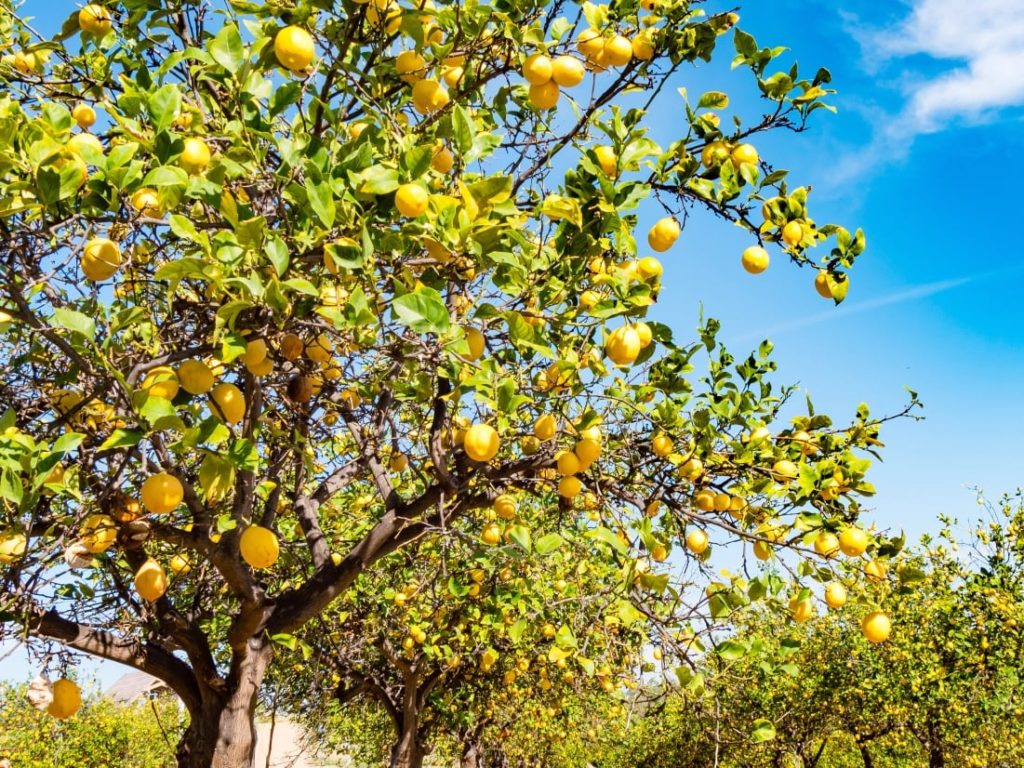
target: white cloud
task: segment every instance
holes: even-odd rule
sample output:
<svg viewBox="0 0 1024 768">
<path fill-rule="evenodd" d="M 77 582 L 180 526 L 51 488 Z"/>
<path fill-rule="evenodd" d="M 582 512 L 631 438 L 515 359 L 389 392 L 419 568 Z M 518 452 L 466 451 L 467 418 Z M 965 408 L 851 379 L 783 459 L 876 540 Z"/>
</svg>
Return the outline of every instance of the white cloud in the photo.
<svg viewBox="0 0 1024 768">
<path fill-rule="evenodd" d="M 890 123 L 886 132 L 890 138 L 939 131 L 952 121 L 961 120 L 975 121 L 988 118 L 1001 109 L 1024 106 L 1024 0 L 974 0 L 968 4 L 962 0 L 912 0 L 909 15 L 895 26 L 870 38 L 867 54 L 900 61 L 904 68 L 912 68 L 914 62 L 907 57 L 922 55 L 951 65 L 944 71 L 929 77 L 905 71 L 907 102 L 900 116 Z"/>
</svg>

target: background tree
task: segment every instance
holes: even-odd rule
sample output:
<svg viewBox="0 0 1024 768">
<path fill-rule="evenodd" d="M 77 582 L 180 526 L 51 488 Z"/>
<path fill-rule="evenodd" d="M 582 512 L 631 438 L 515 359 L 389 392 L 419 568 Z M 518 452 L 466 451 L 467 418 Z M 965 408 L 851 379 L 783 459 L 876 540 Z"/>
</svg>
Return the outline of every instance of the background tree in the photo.
<svg viewBox="0 0 1024 768">
<path fill-rule="evenodd" d="M 126 0 L 76 8 L 53 38 L 44 38 L 5 2 L 0 17 L 6 50 L 0 106 L 2 369 L 0 620 L 5 629 L 122 663 L 160 677 L 181 697 L 191 717 L 177 753 L 180 766 L 249 766 L 253 755 L 253 712 L 279 637 L 296 636 L 383 558 L 427 536 L 440 535 L 514 486 L 568 512 L 586 490 L 600 498 L 614 527 L 595 525 L 594 535 L 618 550 L 627 570 L 656 546 L 682 540 L 706 558 L 709 541 L 798 548 L 792 522 L 810 505 L 826 526 L 854 520 L 880 422 L 861 409 L 847 429 L 813 412 L 790 428 L 774 425 L 789 392 L 772 389 L 769 344 L 739 363 L 716 343 L 714 322 L 702 326 L 698 343 L 676 341 L 669 327 L 640 321 L 660 293 L 660 262 L 637 251 L 636 206 L 651 194 L 669 213 L 647 235 L 651 251 L 670 250 L 690 212 L 702 209 L 744 226 L 752 240 L 741 261 L 749 273 L 765 269 L 774 242 L 798 265 L 813 264 L 811 247 L 835 236 L 814 283 L 821 295 L 841 300 L 864 237 L 810 218 L 806 192 L 762 160 L 747 139 L 763 131 L 804 128 L 809 114 L 827 106 L 829 74 L 771 70 L 776 53 L 737 29 L 733 47 L 765 99 L 765 116 L 720 120 L 729 97 L 711 92 L 686 105 L 684 130 L 665 148 L 646 136 L 645 115 L 680 66 L 708 58 L 737 18 L 680 0 L 647 10 L 633 3 L 489 5 L 301 2 L 286 7 L 234 0 L 223 10 L 185 0 L 160 4 Z M 397 487 L 386 467 L 400 453 L 415 477 Z M 711 354 L 708 377 L 695 383 L 690 362 L 702 348 Z M 648 95 L 644 108 L 619 109 L 619 97 L 638 88 Z M 330 503 L 344 492 L 371 500 L 356 510 Z M 544 414 L 555 420 L 537 436 L 534 422 Z M 449 438 L 457 417 L 467 421 L 459 440 Z"/>
<path fill-rule="evenodd" d="M 32 707 L 26 697 L 26 687 L 0 684 L 0 759 L 9 758 L 15 768 L 76 768 L 84 764 L 120 765 L 129 768 L 167 768 L 174 765 L 174 745 L 186 725 L 179 703 L 168 697 L 127 705 L 120 705 L 91 694 L 86 695 L 81 711 L 73 718 L 59 721 Z"/>
</svg>

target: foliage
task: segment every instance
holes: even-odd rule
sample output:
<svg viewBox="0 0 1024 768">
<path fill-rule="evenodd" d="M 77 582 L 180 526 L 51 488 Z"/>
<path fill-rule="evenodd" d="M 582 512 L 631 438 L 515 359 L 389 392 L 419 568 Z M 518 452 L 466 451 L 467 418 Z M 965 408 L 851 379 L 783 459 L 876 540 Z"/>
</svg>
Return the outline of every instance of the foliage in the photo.
<svg viewBox="0 0 1024 768">
<path fill-rule="evenodd" d="M 629 637 L 603 649 L 622 660 L 637 652 L 649 621 L 668 637 L 710 638 L 732 612 L 753 601 L 785 613 L 787 594 L 832 576 L 810 546 L 819 535 L 856 523 L 883 420 L 861 405 L 846 425 L 812 409 L 785 422 L 780 416 L 794 390 L 774 385 L 770 342 L 737 359 L 717 342 L 718 322 L 703 319 L 694 339 L 644 317 L 662 293 L 662 268 L 636 235 L 641 201 L 653 197 L 667 216 L 646 239 L 651 250 L 666 252 L 690 215 L 703 211 L 741 226 L 751 242 L 741 261 L 751 273 L 768 266 L 767 244 L 798 266 L 814 266 L 819 294 L 841 302 L 865 235 L 813 220 L 807 186 L 794 186 L 748 142 L 765 131 L 805 130 L 810 114 L 829 107 L 828 70 L 807 77 L 738 27 L 736 14 L 681 0 L 651 3 L 340 4 L 323 0 L 283 3 L 120 0 L 73 12 L 53 39 L 43 40 L 7 2 L 0 9 L 7 58 L 0 67 L 0 297 L 0 411 L 0 629 L 108 658 L 160 676 L 182 699 L 192 716 L 178 753 L 181 765 L 246 765 L 251 761 L 253 708 L 268 669 L 280 679 L 297 660 L 329 653 L 319 642 L 357 615 L 344 649 L 368 649 L 409 619 L 388 612 L 386 595 L 410 578 L 425 588 L 421 624 L 446 585 L 426 578 L 456 536 L 460 568 L 475 559 L 485 571 L 559 536 L 579 558 L 581 604 L 616 573 L 615 599 L 600 613 L 608 637 L 621 625 Z M 422 650 L 430 662 L 517 644 L 512 632 L 547 598 L 539 593 L 490 592 L 461 633 Z M 662 93 L 680 67 L 719 55 L 721 40 L 765 101 L 765 115 L 722 117 L 729 95 Z M 795 552 L 788 576 L 704 589 L 719 547 L 768 556 Z M 572 100 L 547 81 L 539 93 L 522 82 L 530 53 L 572 54 L 578 44 L 594 77 Z M 486 512 L 503 492 L 521 495 L 545 524 L 497 524 Z M 648 125 L 660 95 L 686 117 L 665 146 L 651 139 Z M 341 655 L 339 677 L 349 679 L 367 660 Z M 444 706 L 459 708 L 466 689 L 437 689 Z M 588 668 L 582 651 L 571 663 L 615 690 L 609 675 Z M 887 558 L 900 543 L 878 538 L 870 551 Z M 534 434 L 540 417 L 553 418 L 552 435 Z M 680 653 L 678 676 L 698 689 Z M 683 565 L 677 574 L 664 562 L 674 548 Z M 479 690 L 480 712 L 495 693 Z"/>
<path fill-rule="evenodd" d="M 0 758 L 9 758 L 14 768 L 79 768 L 85 764 L 93 768 L 168 768 L 174 765 L 174 745 L 184 729 L 183 714 L 177 702 L 165 697 L 155 701 L 129 705 L 119 705 L 97 696 L 87 697 L 82 708 L 74 718 L 58 721 L 34 709 L 27 700 L 25 687 L 0 683 Z"/>
</svg>

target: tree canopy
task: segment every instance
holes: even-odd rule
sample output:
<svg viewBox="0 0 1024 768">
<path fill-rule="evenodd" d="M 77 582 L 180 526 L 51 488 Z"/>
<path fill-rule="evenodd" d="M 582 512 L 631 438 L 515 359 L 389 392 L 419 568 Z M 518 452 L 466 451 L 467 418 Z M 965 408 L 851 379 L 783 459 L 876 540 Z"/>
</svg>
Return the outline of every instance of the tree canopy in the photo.
<svg viewBox="0 0 1024 768">
<path fill-rule="evenodd" d="M 631 677 L 622 670 L 647 642 L 714 645 L 729 613 L 752 600 L 784 614 L 832 576 L 835 536 L 853 535 L 853 572 L 875 574 L 901 542 L 867 534 L 856 524 L 882 422 L 862 404 L 848 423 L 808 409 L 793 416 L 792 389 L 775 384 L 770 342 L 737 359 L 717 341 L 718 322 L 707 318 L 689 338 L 646 316 L 663 292 L 659 257 L 681 260 L 689 217 L 703 213 L 742 227 L 750 244 L 737 258 L 737 280 L 784 260 L 826 299 L 842 301 L 865 235 L 812 219 L 807 186 L 794 186 L 752 143 L 768 131 L 803 132 L 812 113 L 832 107 L 827 69 L 806 76 L 738 27 L 736 13 L 699 2 L 340 3 L 315 0 L 282 3 L 121 0 L 77 8 L 51 36 L 28 19 L 37 6 L 0 4 L 4 44 L 0 104 L 0 367 L 0 628 L 40 649 L 61 646 L 145 670 L 169 684 L 191 716 L 177 751 L 180 766 L 249 766 L 253 755 L 253 717 L 269 670 L 280 678 L 297 649 L 337 676 L 340 684 L 306 692 L 327 699 L 386 659 L 388 675 L 414 662 L 450 709 L 476 690 L 484 713 L 494 690 L 455 685 L 471 666 L 475 677 L 520 675 L 521 642 L 543 645 L 562 677 L 537 674 L 553 686 L 614 692 Z M 675 92 L 674 76 L 718 54 L 748 73 L 763 114 L 732 114 L 728 94 Z M 709 583 L 718 550 L 785 565 L 746 583 Z M 656 108 L 680 116 L 668 142 L 650 137 Z M 700 681 L 684 648 L 672 653 L 682 683 Z M 418 765 L 418 749 L 395 752 L 396 765 Z M 550 639 L 541 620 L 548 610 L 561 619 Z M 649 231 L 636 230 L 655 207 Z M 603 672 L 603 654 L 620 666 Z"/>
</svg>

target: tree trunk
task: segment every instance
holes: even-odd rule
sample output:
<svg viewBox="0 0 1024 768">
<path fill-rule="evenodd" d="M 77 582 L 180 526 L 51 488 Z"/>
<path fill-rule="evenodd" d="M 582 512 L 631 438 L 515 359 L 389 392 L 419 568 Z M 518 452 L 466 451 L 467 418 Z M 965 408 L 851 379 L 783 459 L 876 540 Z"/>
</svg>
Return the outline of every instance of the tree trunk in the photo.
<svg viewBox="0 0 1024 768">
<path fill-rule="evenodd" d="M 867 744 L 860 744 L 859 749 L 863 762 L 864 768 L 874 768 L 873 761 Z"/>
<path fill-rule="evenodd" d="M 480 754 L 478 746 L 476 742 L 471 740 L 465 743 L 460 759 L 460 768 L 479 768 L 480 764 Z"/>
<path fill-rule="evenodd" d="M 417 737 L 416 723 L 414 722 L 410 727 L 404 727 L 399 739 L 392 748 L 390 764 L 390 768 L 421 768 L 424 757 L 424 751 Z"/>
<path fill-rule="evenodd" d="M 200 710 L 190 713 L 190 723 L 178 745 L 177 756 L 178 768 L 253 768 L 256 742 L 255 715 L 258 692 L 272 654 L 271 647 L 260 640 L 254 639 L 233 659 L 232 670 L 220 691 L 204 688 Z"/>
</svg>

